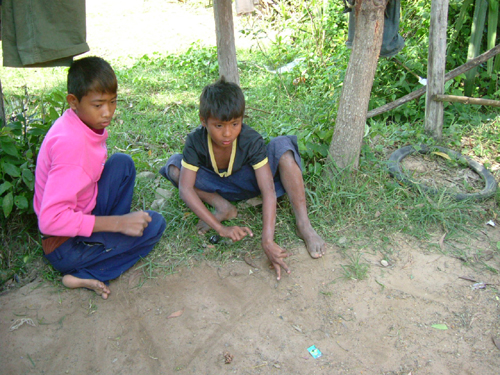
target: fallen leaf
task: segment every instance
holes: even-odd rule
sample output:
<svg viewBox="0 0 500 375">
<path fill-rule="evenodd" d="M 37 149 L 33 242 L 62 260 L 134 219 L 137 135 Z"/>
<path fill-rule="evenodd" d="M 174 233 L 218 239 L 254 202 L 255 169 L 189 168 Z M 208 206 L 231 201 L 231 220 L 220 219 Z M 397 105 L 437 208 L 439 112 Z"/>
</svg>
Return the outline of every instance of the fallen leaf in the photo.
<svg viewBox="0 0 500 375">
<path fill-rule="evenodd" d="M 167 317 L 167 319 L 174 318 L 178 317 L 182 315 L 184 311 L 184 307 L 183 309 L 175 312 L 171 314 Z"/>
<path fill-rule="evenodd" d="M 500 350 L 500 338 L 492 337 L 492 339 L 496 347 Z"/>
<path fill-rule="evenodd" d="M 225 364 L 230 364 L 232 361 L 234 357 L 234 356 L 230 354 L 230 353 L 226 351 L 226 352 L 223 353 L 224 358 L 225 362 Z"/>
<path fill-rule="evenodd" d="M 253 198 L 249 199 L 245 202 L 249 205 L 253 207 L 255 207 L 263 204 L 263 202 L 262 198 L 258 197 Z"/>
<path fill-rule="evenodd" d="M 375 218 L 377 218 L 381 215 L 380 211 L 377 211 L 375 214 Z"/>
<path fill-rule="evenodd" d="M 448 160 L 451 160 L 450 156 L 445 153 L 441 152 L 432 152 L 432 154 L 440 156 Z"/>
<path fill-rule="evenodd" d="M 435 324 L 430 327 L 440 330 L 446 330 L 449 328 L 444 324 Z"/>
</svg>

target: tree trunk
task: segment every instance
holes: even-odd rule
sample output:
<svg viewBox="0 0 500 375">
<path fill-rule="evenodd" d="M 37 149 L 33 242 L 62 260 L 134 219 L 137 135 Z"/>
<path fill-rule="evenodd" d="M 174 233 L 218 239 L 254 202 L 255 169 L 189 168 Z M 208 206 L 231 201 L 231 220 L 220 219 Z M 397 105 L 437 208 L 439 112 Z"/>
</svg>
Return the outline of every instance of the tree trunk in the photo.
<svg viewBox="0 0 500 375">
<path fill-rule="evenodd" d="M 348 168 L 357 169 L 359 165 L 359 159 L 364 132 L 369 101 L 375 73 L 382 42 L 384 21 L 384 13 L 388 0 L 357 0 L 355 4 L 356 20 L 355 33 L 352 50 L 343 85 L 333 137 L 329 150 L 328 162 L 334 162 L 339 169 Z"/>
<path fill-rule="evenodd" d="M 435 139 L 439 140 L 442 138 L 443 120 L 443 103 L 433 100 L 434 95 L 442 95 L 444 92 L 446 56 L 446 40 L 448 9 L 448 0 L 432 0 L 431 9 L 431 19 L 429 35 L 428 63 L 427 76 L 427 89 L 425 119 L 425 131 Z"/>
<path fill-rule="evenodd" d="M 213 6 L 216 30 L 217 50 L 219 66 L 219 72 L 220 76 L 224 75 L 227 81 L 235 83 L 239 85 L 239 77 L 237 65 L 233 20 L 232 11 L 232 4 L 231 0 L 214 0 Z"/>
</svg>

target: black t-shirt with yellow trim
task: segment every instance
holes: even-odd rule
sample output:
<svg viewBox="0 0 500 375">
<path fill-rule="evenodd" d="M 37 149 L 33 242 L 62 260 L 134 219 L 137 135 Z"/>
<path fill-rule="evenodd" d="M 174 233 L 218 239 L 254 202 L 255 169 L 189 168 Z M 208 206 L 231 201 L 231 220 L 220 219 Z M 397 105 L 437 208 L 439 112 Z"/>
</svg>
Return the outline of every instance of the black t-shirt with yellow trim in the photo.
<svg viewBox="0 0 500 375">
<path fill-rule="evenodd" d="M 217 167 L 212 147 L 212 142 L 205 127 L 200 126 L 188 134 L 183 153 L 182 165 L 183 167 L 197 172 L 200 167 L 204 167 L 212 170 L 222 177 L 227 177 L 241 169 L 245 165 L 251 165 L 255 170 L 263 166 L 268 162 L 266 146 L 262 137 L 258 132 L 245 124 L 242 124 L 242 129 L 237 139 L 233 142 L 233 146 L 229 164 L 227 170 L 219 170 Z"/>
</svg>

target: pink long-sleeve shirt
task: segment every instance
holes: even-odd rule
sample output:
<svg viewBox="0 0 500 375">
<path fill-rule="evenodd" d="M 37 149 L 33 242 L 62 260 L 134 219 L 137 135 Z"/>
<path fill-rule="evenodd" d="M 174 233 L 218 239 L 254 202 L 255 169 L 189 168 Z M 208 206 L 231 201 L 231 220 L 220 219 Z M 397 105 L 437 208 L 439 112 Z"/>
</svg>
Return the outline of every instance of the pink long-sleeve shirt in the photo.
<svg viewBox="0 0 500 375">
<path fill-rule="evenodd" d="M 83 236 L 91 236 L 96 219 L 91 213 L 95 206 L 98 190 L 97 183 L 101 176 L 107 156 L 106 140 L 108 136 L 106 129 L 102 134 L 98 134 L 82 122 L 72 109 L 68 109 L 54 124 L 47 134 L 43 142 L 38 155 L 35 176 L 34 209 L 38 217 L 39 229 L 44 235 L 73 237 L 78 235 Z"/>
</svg>

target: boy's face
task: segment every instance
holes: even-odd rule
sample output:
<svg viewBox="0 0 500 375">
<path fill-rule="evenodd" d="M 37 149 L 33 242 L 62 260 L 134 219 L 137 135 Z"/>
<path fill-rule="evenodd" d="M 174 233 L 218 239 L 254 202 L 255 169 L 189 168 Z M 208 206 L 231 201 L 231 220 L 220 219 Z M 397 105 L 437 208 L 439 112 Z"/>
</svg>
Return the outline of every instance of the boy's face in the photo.
<svg viewBox="0 0 500 375">
<path fill-rule="evenodd" d="M 80 101 L 76 98 L 76 96 L 72 94 L 67 95 L 67 100 L 70 106 L 81 120 L 89 127 L 96 130 L 100 130 L 106 128 L 110 123 L 116 109 L 117 101 L 117 93 L 100 93 L 92 91 L 82 97 Z"/>
<path fill-rule="evenodd" d="M 200 120 L 202 124 L 206 129 L 212 140 L 212 143 L 214 147 L 222 148 L 231 147 L 234 140 L 237 138 L 241 131 L 242 127 L 242 117 L 235 118 L 229 121 L 223 121 L 210 117 L 206 120 L 200 117 Z"/>
</svg>

